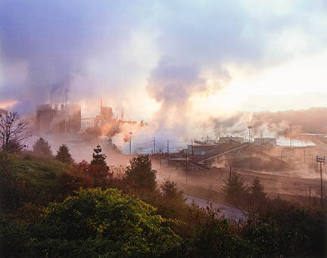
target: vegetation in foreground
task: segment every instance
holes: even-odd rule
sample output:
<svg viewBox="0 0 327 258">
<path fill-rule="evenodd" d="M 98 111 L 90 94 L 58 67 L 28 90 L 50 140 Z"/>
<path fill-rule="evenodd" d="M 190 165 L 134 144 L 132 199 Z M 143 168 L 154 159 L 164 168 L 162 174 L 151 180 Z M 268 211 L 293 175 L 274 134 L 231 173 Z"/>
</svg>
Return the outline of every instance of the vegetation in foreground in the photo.
<svg viewBox="0 0 327 258">
<path fill-rule="evenodd" d="M 152 168 L 149 156 L 137 156 L 131 160 L 130 166 L 126 168 L 109 167 L 99 145 L 94 151 L 93 160 L 89 163 L 84 161 L 79 163 L 73 162 L 66 146 L 61 148 L 55 157 L 50 151 L 45 151 L 46 155 L 40 155 L 39 150 L 43 148 L 50 150 L 44 140 L 34 148 L 34 152 L 10 153 L 4 151 L 0 152 L 0 205 L 1 212 L 0 229 L 1 256 L 6 257 L 324 257 L 325 233 L 325 213 L 319 209 L 311 210 L 279 200 L 271 200 L 267 198 L 259 180 L 255 180 L 252 186 L 245 186 L 240 177 L 236 174 L 226 180 L 224 191 L 227 202 L 243 210 L 248 217 L 247 221 L 237 222 L 222 218 L 219 212 L 211 209 L 200 209 L 195 206 L 186 205 L 182 194 L 174 182 L 167 181 L 159 186 L 156 181 L 156 173 Z"/>
</svg>

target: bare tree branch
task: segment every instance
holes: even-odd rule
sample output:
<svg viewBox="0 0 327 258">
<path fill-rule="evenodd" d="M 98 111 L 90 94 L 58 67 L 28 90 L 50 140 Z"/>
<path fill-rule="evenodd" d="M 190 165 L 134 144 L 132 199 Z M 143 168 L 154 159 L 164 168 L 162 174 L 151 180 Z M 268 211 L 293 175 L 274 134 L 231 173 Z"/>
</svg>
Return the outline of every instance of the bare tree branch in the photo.
<svg viewBox="0 0 327 258">
<path fill-rule="evenodd" d="M 30 137 L 31 135 L 29 127 L 29 122 L 26 120 L 20 119 L 18 113 L 16 112 L 11 112 L 6 115 L 0 116 L 0 144 L 1 149 L 9 151 L 10 147 L 11 146 L 15 146 L 15 150 L 11 150 L 14 151 L 19 151 L 23 146 L 23 141 Z"/>
</svg>

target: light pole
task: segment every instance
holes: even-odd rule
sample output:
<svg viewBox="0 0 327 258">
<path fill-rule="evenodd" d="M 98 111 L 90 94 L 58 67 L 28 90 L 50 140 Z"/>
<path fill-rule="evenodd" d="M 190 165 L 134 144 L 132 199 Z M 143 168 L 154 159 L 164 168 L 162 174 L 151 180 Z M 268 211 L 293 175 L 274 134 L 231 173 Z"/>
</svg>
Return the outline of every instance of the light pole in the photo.
<svg viewBox="0 0 327 258">
<path fill-rule="evenodd" d="M 323 208 L 324 205 L 323 200 L 323 186 L 322 171 L 322 167 L 325 162 L 326 158 L 325 156 L 323 157 L 321 157 L 317 155 L 316 158 L 317 163 L 321 164 L 320 165 L 320 177 L 321 181 L 320 179 L 321 183 L 321 207 Z"/>
</svg>

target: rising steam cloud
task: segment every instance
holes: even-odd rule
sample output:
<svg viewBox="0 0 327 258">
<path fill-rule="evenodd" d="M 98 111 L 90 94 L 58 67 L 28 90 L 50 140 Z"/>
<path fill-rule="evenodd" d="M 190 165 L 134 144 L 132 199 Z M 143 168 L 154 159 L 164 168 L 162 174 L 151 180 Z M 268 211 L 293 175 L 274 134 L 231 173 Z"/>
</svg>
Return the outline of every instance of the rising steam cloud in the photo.
<svg viewBox="0 0 327 258">
<path fill-rule="evenodd" d="M 130 36 L 130 32 L 137 24 L 137 20 L 131 9 L 137 6 L 129 6 L 122 3 L 111 3 L 107 1 L 99 1 L 95 4 L 85 0 L 79 1 L 47 1 L 37 0 L 33 1 L 17 0 L 1 0 L 0 5 L 0 26 L 1 68 L 0 100 L 14 99 L 19 101 L 15 108 L 22 112 L 34 111 L 35 105 L 50 101 L 50 95 L 59 95 L 68 88 L 71 98 L 76 100 L 102 93 L 97 90 L 96 82 L 89 79 L 95 76 L 88 71 L 87 63 L 91 60 L 96 60 L 102 56 L 104 60 L 104 53 L 110 53 L 107 59 L 111 58 L 117 65 L 116 59 L 124 59 L 121 55 L 121 46 Z M 73 86 L 73 81 L 77 78 L 82 78 L 86 83 Z M 102 67 L 100 72 L 107 68 Z M 110 89 L 115 90 L 116 85 Z M 109 83 L 104 80 L 103 84 Z M 108 71 L 110 75 L 114 72 Z M 134 27 L 131 22 L 135 22 Z M 104 87 L 99 89 L 104 91 Z"/>
<path fill-rule="evenodd" d="M 271 52 L 271 41 L 279 34 L 295 27 L 301 27 L 301 33 L 307 35 L 314 31 L 319 35 L 317 24 L 301 18 L 305 15 L 315 14 L 320 15 L 324 7 L 317 3 L 309 9 L 303 0 L 301 8 L 294 8 L 295 12 L 290 16 L 292 10 L 272 1 L 253 10 L 253 0 L 235 1 L 197 1 L 193 0 L 171 1 L 98 1 L 76 0 L 69 1 L 19 0 L 0 0 L 0 101 L 16 100 L 17 104 L 14 109 L 26 113 L 34 111 L 36 105 L 49 101 L 52 94 L 68 90 L 69 97 L 74 101 L 97 100 L 101 96 L 107 97 L 112 105 L 128 108 L 127 113 L 142 119 L 153 112 L 150 100 L 160 105 L 154 119 L 159 128 L 193 128 L 199 120 L 203 123 L 208 120 L 209 116 L 199 118 L 191 100 L 194 95 L 203 94 L 211 95 L 216 94 L 232 80 L 230 67 L 234 65 L 259 70 L 286 60 L 292 57 L 292 49 L 279 47 L 280 53 Z M 220 110 L 216 110 L 213 115 L 213 122 L 221 116 Z M 280 46 L 287 45 L 285 41 L 281 40 Z M 304 51 L 311 52 L 309 46 Z"/>
</svg>

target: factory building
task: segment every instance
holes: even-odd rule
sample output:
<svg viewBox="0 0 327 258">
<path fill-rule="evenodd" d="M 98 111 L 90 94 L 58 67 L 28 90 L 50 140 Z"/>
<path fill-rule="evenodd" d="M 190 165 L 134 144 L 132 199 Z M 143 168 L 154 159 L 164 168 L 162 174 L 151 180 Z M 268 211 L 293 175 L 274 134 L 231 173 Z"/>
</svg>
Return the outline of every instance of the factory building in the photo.
<svg viewBox="0 0 327 258">
<path fill-rule="evenodd" d="M 50 104 L 43 104 L 45 105 L 40 105 L 37 110 L 36 119 L 37 127 L 38 131 L 42 133 L 45 132 L 49 132 L 51 127 L 51 124 L 55 116 L 55 111 Z"/>
<path fill-rule="evenodd" d="M 100 114 L 96 116 L 95 121 L 95 127 L 101 127 L 105 125 L 107 122 L 112 123 L 114 119 L 114 115 L 113 112 L 112 107 L 106 107 L 101 104 L 100 109 Z"/>
<path fill-rule="evenodd" d="M 81 106 L 74 104 L 67 104 L 55 105 L 45 104 L 39 106 L 37 110 L 36 119 L 36 126 L 39 133 L 75 133 L 81 130 Z"/>
</svg>

